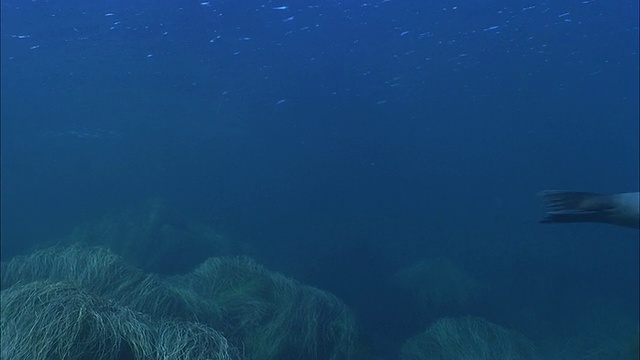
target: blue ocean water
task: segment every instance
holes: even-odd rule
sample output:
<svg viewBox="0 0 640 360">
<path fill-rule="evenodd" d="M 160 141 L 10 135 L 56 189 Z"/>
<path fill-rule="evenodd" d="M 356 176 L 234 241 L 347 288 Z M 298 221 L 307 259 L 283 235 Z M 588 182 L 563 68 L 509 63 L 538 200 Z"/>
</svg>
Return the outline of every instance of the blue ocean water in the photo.
<svg viewBox="0 0 640 360">
<path fill-rule="evenodd" d="M 609 193 L 639 191 L 638 1 L 528 1 L 484 0 L 280 1 L 47 1 L 7 0 L 1 4 L 2 261 L 65 237 L 77 224 L 92 221 L 108 210 L 132 207 L 154 197 L 162 198 L 186 218 L 209 223 L 270 269 L 335 294 L 354 311 L 372 348 L 384 359 L 395 358 L 403 342 L 443 316 L 475 315 L 517 330 L 542 347 L 553 340 L 569 343 L 573 337 L 598 339 L 596 349 L 638 331 L 638 231 L 599 224 L 540 225 L 542 209 L 536 193 L 544 189 L 566 189 Z M 482 298 L 469 307 L 442 309 L 417 317 L 419 304 L 388 280 L 401 269 L 431 258 L 446 258 L 485 284 Z M 582 333 L 574 331 L 577 323 L 584 324 Z"/>
</svg>

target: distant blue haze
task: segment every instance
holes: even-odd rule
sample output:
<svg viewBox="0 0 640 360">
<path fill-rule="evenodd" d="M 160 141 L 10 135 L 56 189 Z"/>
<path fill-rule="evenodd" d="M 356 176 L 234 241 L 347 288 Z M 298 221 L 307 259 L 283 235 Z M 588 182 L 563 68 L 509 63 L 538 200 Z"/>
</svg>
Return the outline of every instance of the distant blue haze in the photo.
<svg viewBox="0 0 640 360">
<path fill-rule="evenodd" d="M 65 236 L 79 223 L 94 219 L 110 209 L 132 206 L 157 196 L 198 220 L 211 222 L 229 237 L 251 245 L 257 260 L 274 270 L 336 294 L 354 310 L 375 350 L 392 359 L 405 339 L 425 329 L 429 322 L 412 317 L 413 304 L 381 280 L 403 267 L 429 257 L 448 257 L 497 289 L 491 301 L 474 308 L 475 314 L 523 332 L 535 342 L 544 336 L 517 323 L 523 309 L 533 309 L 544 321 L 560 323 L 575 319 L 574 296 L 618 304 L 634 320 L 638 315 L 638 231 L 597 224 L 538 225 L 542 210 L 535 193 L 546 188 L 601 192 L 639 191 L 638 2 L 634 0 L 540 1 L 473 0 L 293 1 L 46 1 L 8 0 L 2 2 L 1 73 L 2 259 L 28 252 L 35 245 Z"/>
</svg>

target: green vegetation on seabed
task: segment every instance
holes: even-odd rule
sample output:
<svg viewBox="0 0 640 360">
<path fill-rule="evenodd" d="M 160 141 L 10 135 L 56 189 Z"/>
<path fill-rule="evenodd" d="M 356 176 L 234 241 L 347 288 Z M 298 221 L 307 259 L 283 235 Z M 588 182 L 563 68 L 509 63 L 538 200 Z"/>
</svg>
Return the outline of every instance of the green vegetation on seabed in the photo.
<svg viewBox="0 0 640 360">
<path fill-rule="evenodd" d="M 454 263 L 445 258 L 433 258 L 423 260 L 401 269 L 391 276 L 390 281 L 402 291 L 413 298 L 420 304 L 421 314 L 415 314 L 426 318 L 429 314 L 440 313 L 442 309 L 463 309 L 475 301 L 481 294 L 484 287 L 480 282 Z"/>
<path fill-rule="evenodd" d="M 164 319 L 154 320 L 145 315 L 111 303 L 67 283 L 44 281 L 36 281 L 21 285 L 17 285 L 2 291 L 1 342 L 3 359 L 174 359 L 209 359 L 222 360 L 239 359 L 237 352 L 220 333 L 202 324 Z"/>
<path fill-rule="evenodd" d="M 146 271 L 166 274 L 187 273 L 194 266 L 204 261 L 211 256 L 228 256 L 238 253 L 239 244 L 222 235 L 209 224 L 195 221 L 177 211 L 158 198 L 152 198 L 137 206 L 127 209 L 115 209 L 107 212 L 95 221 L 79 224 L 60 242 L 68 245 L 77 244 L 107 247 L 133 265 Z"/>
<path fill-rule="evenodd" d="M 509 330 L 480 318 L 474 317 L 463 317 L 459 318 L 444 318 L 437 321 L 428 327 L 426 331 L 413 337 L 406 341 L 401 350 L 401 360 L 456 360 L 493 359 L 527 360 L 538 359 L 535 348 L 532 343 L 523 336 L 514 331 Z"/>
<path fill-rule="evenodd" d="M 609 360 L 638 360 L 637 333 L 631 342 L 631 349 L 626 349 L 617 342 L 596 347 L 592 344 L 585 348 L 569 348 L 547 350 L 543 352 L 534 346 L 532 342 L 516 331 L 508 329 L 478 317 L 441 318 L 430 325 L 425 331 L 410 338 L 403 344 L 400 355 L 400 360 L 492 360 L 497 359 L 520 360 L 573 360 L 578 359 Z M 600 344 L 602 339 L 596 339 Z"/>
<path fill-rule="evenodd" d="M 259 360 L 284 359 L 373 360 L 373 356 L 363 344 L 353 315 L 342 302 L 333 295 L 272 272 L 247 257 L 211 256 L 239 253 L 240 245 L 218 234 L 212 226 L 183 219 L 156 198 L 139 207 L 123 211 L 111 211 L 97 221 L 79 226 L 61 243 L 78 245 L 52 247 L 2 264 L 1 283 L 2 310 L 0 321 L 2 359 L 236 359 Z M 508 350 L 510 359 L 534 358 L 533 344 L 521 335 L 479 318 L 437 319 L 425 332 L 405 341 L 400 358 L 404 360 L 435 359 L 491 359 Z M 446 258 L 428 258 L 399 270 L 388 278 L 399 293 L 413 299 L 417 305 L 413 316 L 424 320 L 466 312 L 493 293 L 480 280 Z M 626 313 L 596 302 L 591 308 L 580 302 L 584 318 L 537 339 L 539 359 L 568 360 L 587 358 L 591 360 L 638 359 L 637 327 L 633 326 L 634 338 L 625 337 L 620 321 Z M 532 308 L 526 310 L 517 327 L 545 333 L 549 328 Z M 160 269 L 165 274 L 184 274 L 167 276 L 153 272 Z"/>
<path fill-rule="evenodd" d="M 72 246 L 46 249 L 2 264 L 0 331 L 3 359 L 239 359 L 366 359 L 360 352 L 359 338 L 354 317 L 344 304 L 332 295 L 271 272 L 247 258 L 212 258 L 187 275 L 166 278 L 146 273 L 125 263 L 122 258 L 103 248 Z"/>
<path fill-rule="evenodd" d="M 334 296 L 318 289 L 300 284 L 281 275 L 272 273 L 248 258 L 211 258 L 182 279 L 203 298 L 214 299 L 221 312 L 218 319 L 212 322 L 226 334 L 242 339 L 249 357 L 255 359 L 316 359 L 350 359 L 357 355 L 354 346 L 357 341 L 356 322 L 350 311 Z"/>
</svg>

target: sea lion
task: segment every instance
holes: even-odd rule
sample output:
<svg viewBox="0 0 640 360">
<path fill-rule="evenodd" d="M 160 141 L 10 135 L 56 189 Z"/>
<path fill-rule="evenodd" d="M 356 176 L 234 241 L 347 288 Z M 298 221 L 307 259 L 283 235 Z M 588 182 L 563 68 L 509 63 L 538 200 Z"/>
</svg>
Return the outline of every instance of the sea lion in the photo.
<svg viewBox="0 0 640 360">
<path fill-rule="evenodd" d="M 539 193 L 543 200 L 546 206 L 546 216 L 539 222 L 546 223 L 599 222 L 640 229 L 640 192 L 612 194 L 603 194 L 584 192 L 579 192 L 556 190 L 547 190 Z"/>
</svg>

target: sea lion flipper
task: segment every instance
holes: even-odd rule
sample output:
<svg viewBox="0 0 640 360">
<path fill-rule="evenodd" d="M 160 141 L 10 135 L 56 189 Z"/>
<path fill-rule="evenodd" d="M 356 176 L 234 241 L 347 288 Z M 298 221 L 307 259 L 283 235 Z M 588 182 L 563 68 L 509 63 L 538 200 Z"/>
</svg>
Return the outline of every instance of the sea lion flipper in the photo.
<svg viewBox="0 0 640 360">
<path fill-rule="evenodd" d="M 538 194 L 544 201 L 546 208 L 546 216 L 539 222 L 546 223 L 587 222 L 603 222 L 607 215 L 614 207 L 611 201 L 610 196 L 596 193 L 555 190 L 546 190 Z"/>
</svg>

